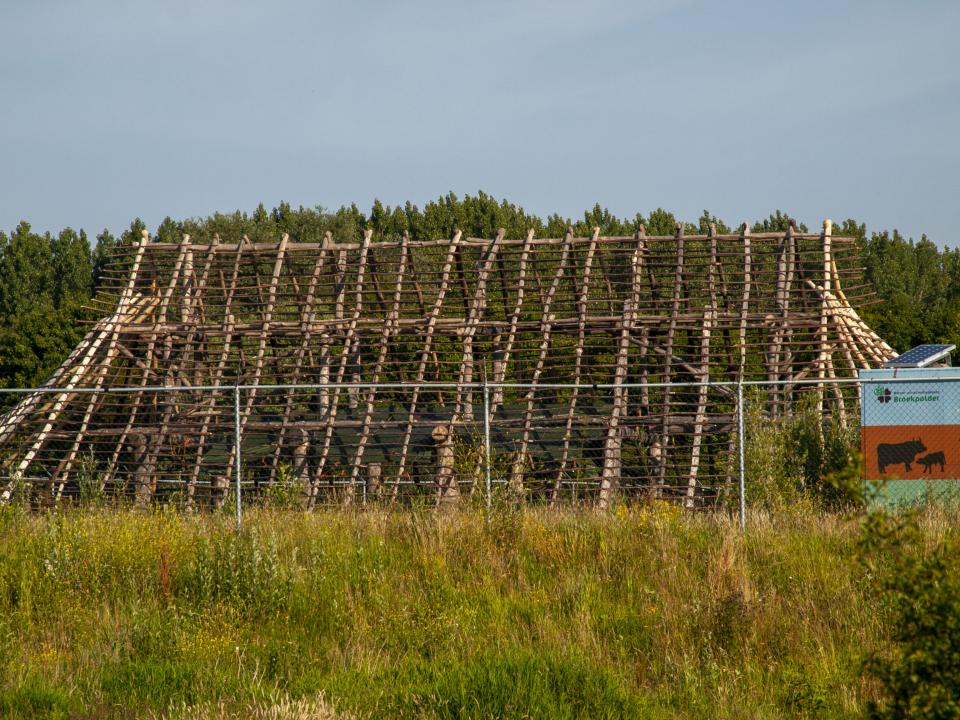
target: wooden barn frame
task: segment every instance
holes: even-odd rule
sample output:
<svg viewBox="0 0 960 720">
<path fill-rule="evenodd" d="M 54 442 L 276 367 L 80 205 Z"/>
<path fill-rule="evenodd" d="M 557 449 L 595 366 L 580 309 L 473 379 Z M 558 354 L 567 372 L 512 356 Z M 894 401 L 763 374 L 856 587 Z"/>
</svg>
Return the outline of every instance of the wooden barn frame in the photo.
<svg viewBox="0 0 960 720">
<path fill-rule="evenodd" d="M 714 501 L 731 482 L 736 392 L 718 381 L 768 380 L 765 411 L 773 418 L 790 412 L 801 395 L 844 424 L 858 400 L 835 385 L 798 382 L 847 376 L 896 355 L 853 310 L 870 299 L 852 238 L 833 237 L 829 220 L 820 233 L 750 233 L 745 225 L 735 234 L 686 235 L 681 224 L 674 236 L 601 237 L 508 237 L 412 240 L 407 236 L 377 239 L 368 230 L 359 241 L 294 242 L 288 235 L 268 244 L 241 239 L 155 243 L 147 236 L 117 252 L 94 308 L 103 315 L 45 386 L 46 392 L 28 394 L 0 420 L 1 499 L 7 502 L 22 482 L 33 481 L 44 503 L 83 491 L 84 482 L 146 502 L 164 496 L 222 504 L 240 451 L 244 456 L 243 481 L 259 488 L 296 483 L 305 504 L 354 502 L 360 486 L 387 503 L 416 494 L 455 504 L 479 482 L 478 430 L 486 412 L 491 426 L 494 473 L 512 491 L 551 503 L 570 497 L 608 505 L 616 494 L 679 498 L 689 506 Z M 488 408 L 482 408 L 477 383 L 488 383 Z M 246 387 L 236 409 L 233 387 Z"/>
</svg>

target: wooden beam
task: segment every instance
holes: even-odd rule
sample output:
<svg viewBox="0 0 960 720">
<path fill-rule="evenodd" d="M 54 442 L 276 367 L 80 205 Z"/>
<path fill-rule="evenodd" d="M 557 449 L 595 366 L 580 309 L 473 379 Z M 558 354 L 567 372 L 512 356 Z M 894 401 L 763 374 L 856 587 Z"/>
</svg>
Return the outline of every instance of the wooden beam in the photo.
<svg viewBox="0 0 960 720">
<path fill-rule="evenodd" d="M 414 381 L 415 385 L 412 389 L 407 422 L 402 442 L 396 480 L 397 487 L 406 473 L 406 467 L 412 434 L 417 421 L 416 415 L 420 390 L 419 385 L 424 382 L 424 378 L 428 361 L 430 357 L 436 323 L 442 309 L 448 286 L 452 266 L 462 234 L 458 229 L 449 243 L 441 274 L 439 288 L 424 331 L 423 344 L 416 376 Z"/>
</svg>

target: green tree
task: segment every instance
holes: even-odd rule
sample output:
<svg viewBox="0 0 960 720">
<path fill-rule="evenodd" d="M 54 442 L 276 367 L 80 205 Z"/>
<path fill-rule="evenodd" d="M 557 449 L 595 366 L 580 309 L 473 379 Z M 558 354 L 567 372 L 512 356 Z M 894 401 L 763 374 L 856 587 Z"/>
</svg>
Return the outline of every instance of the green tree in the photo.
<svg viewBox="0 0 960 720">
<path fill-rule="evenodd" d="M 91 258 L 92 270 L 92 282 L 94 291 L 98 288 L 118 246 L 118 241 L 108 230 L 104 229 L 96 238 L 96 244 L 93 250 Z"/>
<path fill-rule="evenodd" d="M 715 216 L 711 215 L 705 208 L 699 220 L 697 229 L 700 234 L 707 234 L 710 224 L 713 224 L 716 228 L 717 233 L 722 234 L 726 234 L 732 232 L 731 228 Z"/>
<path fill-rule="evenodd" d="M 5 387 L 39 385 L 66 356 L 82 335 L 81 317 L 84 303 L 90 298 L 93 280 L 93 269 L 90 247 L 86 235 L 67 228 L 55 237 L 35 233 L 25 221 L 8 237 L 0 233 L 0 381 Z"/>
<path fill-rule="evenodd" d="M 677 220 L 673 213 L 671 213 L 661 208 L 659 208 L 651 212 L 645 223 L 646 229 L 648 235 L 674 235 L 676 232 Z"/>
<path fill-rule="evenodd" d="M 752 232 L 786 232 L 790 224 L 791 220 L 790 216 L 778 209 L 767 218 L 753 224 L 751 228 Z M 802 223 L 798 223 L 797 230 L 802 233 L 808 232 L 807 226 Z"/>
</svg>

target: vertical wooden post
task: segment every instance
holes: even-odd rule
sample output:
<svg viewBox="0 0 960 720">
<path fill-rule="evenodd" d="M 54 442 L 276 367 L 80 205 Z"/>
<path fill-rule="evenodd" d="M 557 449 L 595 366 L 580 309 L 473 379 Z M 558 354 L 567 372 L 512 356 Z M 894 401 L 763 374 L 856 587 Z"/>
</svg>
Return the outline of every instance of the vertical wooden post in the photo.
<svg viewBox="0 0 960 720">
<path fill-rule="evenodd" d="M 621 419 L 626 413 L 627 393 L 622 384 L 626 383 L 631 336 L 636 320 L 640 296 L 639 278 L 641 273 L 642 249 L 641 239 L 638 235 L 631 261 L 631 294 L 624 303 L 622 319 L 620 323 L 620 336 L 615 368 L 613 396 L 613 404 L 606 434 L 598 504 L 601 509 L 609 509 L 621 480 L 622 470 L 622 442 L 620 426 Z"/>
<path fill-rule="evenodd" d="M 309 433 L 301 427 L 298 432 L 299 438 L 294 449 L 293 477 L 304 491 L 304 496 L 309 497 L 309 464 L 308 459 L 310 444 Z"/>
<path fill-rule="evenodd" d="M 686 509 L 692 509 L 694 505 L 700 465 L 702 444 L 707 411 L 707 405 L 710 376 L 710 349 L 711 331 L 716 317 L 717 299 L 715 279 L 716 270 L 718 263 L 715 225 L 711 223 L 709 227 L 710 247 L 710 256 L 708 272 L 708 284 L 709 302 L 704 311 L 701 335 L 700 358 L 700 368 L 697 407 L 695 415 L 693 436 L 691 442 L 691 457 L 685 503 Z"/>
<path fill-rule="evenodd" d="M 781 389 L 778 384 L 782 376 L 781 361 L 781 350 L 785 329 L 783 321 L 785 313 L 787 290 L 787 280 L 789 247 L 792 240 L 792 226 L 790 226 L 781 241 L 777 261 L 777 269 L 775 293 L 775 303 L 777 310 L 777 317 L 771 322 L 769 330 L 770 336 L 770 342 L 767 360 L 767 378 L 771 383 L 768 388 L 771 417 L 779 417 L 781 410 L 780 405 Z"/>
<path fill-rule="evenodd" d="M 472 389 L 463 387 L 464 384 L 472 383 L 474 366 L 473 341 L 487 305 L 487 280 L 500 250 L 500 244 L 504 237 L 506 231 L 501 228 L 484 252 L 478 272 L 475 291 L 466 320 L 462 335 L 463 352 L 458 381 L 461 386 L 457 388 L 454 413 L 451 422 L 451 429 L 455 429 L 461 414 L 469 422 L 473 420 Z"/>
<path fill-rule="evenodd" d="M 564 433 L 560 464 L 550 499 L 551 504 L 556 504 L 568 461 L 574 420 L 579 393 L 579 385 L 582 379 L 582 367 L 586 338 L 586 320 L 589 313 L 589 300 L 591 271 L 599 235 L 594 233 L 589 244 L 585 260 L 577 305 L 578 319 L 578 335 L 575 350 L 573 380 L 575 385 L 571 390 Z"/>
<path fill-rule="evenodd" d="M 818 414 L 822 419 L 824 407 L 824 385 L 822 381 L 826 378 L 829 349 L 829 341 L 828 328 L 829 318 L 826 294 L 831 291 L 832 283 L 831 254 L 831 238 L 832 222 L 827 218 L 823 223 L 823 230 L 821 236 L 821 241 L 823 261 L 823 273 L 822 282 L 824 294 L 821 300 L 821 306 L 820 321 L 818 330 L 819 350 L 817 364 L 817 376 L 820 381 L 817 385 L 816 405 Z M 822 434 L 822 423 L 819 430 Z"/>
<path fill-rule="evenodd" d="M 791 219 L 787 236 L 788 241 L 787 256 L 787 272 L 785 284 L 783 301 L 781 338 L 783 342 L 782 359 L 780 367 L 780 374 L 781 380 L 792 381 L 794 373 L 793 366 L 793 329 L 790 319 L 790 298 L 796 267 L 796 221 Z M 783 401 L 788 407 L 792 407 L 792 384 L 788 383 L 783 386 Z"/>
<path fill-rule="evenodd" d="M 453 434 L 450 428 L 438 424 L 431 433 L 435 446 L 434 450 L 437 494 L 437 506 L 442 507 L 453 507 L 460 503 L 461 496 L 458 481 L 455 475 L 454 460 Z"/>
<path fill-rule="evenodd" d="M 234 446 L 233 463 L 235 483 L 235 512 L 237 533 L 241 530 L 242 516 L 242 432 L 243 428 L 240 413 L 241 391 L 239 386 L 235 386 L 233 407 L 234 411 Z"/>
<path fill-rule="evenodd" d="M 560 261 L 544 301 L 540 327 L 541 340 L 538 357 L 528 390 L 525 395 L 526 406 L 521 443 L 511 470 L 510 487 L 518 495 L 522 495 L 524 470 L 528 457 L 527 453 L 530 437 L 536 387 L 542 373 L 551 342 L 551 332 L 555 318 L 553 312 L 553 303 L 556 292 L 565 273 L 572 245 L 572 234 L 568 234 L 562 248 Z M 599 228 L 594 228 L 594 237 L 599 236 Z"/>
<path fill-rule="evenodd" d="M 251 415 L 257 395 L 265 360 L 266 348 L 268 341 L 271 336 L 271 328 L 277 297 L 280 272 L 284 263 L 289 236 L 285 233 L 278 244 L 269 286 L 266 304 L 262 311 L 261 323 L 258 334 L 258 342 L 254 362 L 253 374 L 249 384 L 254 386 L 247 390 L 243 408 L 240 418 L 240 430 L 243 430 Z M 242 450 L 236 442 L 229 452 L 228 466 L 233 464 L 237 453 Z"/>
<path fill-rule="evenodd" d="M 365 411 L 351 471 L 351 483 L 355 482 L 359 474 L 362 460 L 369 437 L 370 429 L 374 411 L 374 402 L 377 390 L 375 386 L 379 381 L 381 372 L 386 361 L 390 339 L 397 331 L 401 306 L 403 284 L 406 273 L 406 262 L 409 239 L 408 233 L 404 232 L 402 238 L 392 305 L 384 324 L 380 339 L 378 353 L 370 381 L 374 386 L 366 390 Z"/>
<path fill-rule="evenodd" d="M 145 507 L 149 502 L 152 495 L 151 476 L 145 461 L 147 450 L 147 441 L 143 433 L 133 433 L 130 437 L 130 443 L 132 447 L 132 458 L 134 470 L 134 488 L 137 507 Z"/>
<path fill-rule="evenodd" d="M 353 347 L 354 335 L 362 313 L 364 285 L 368 254 L 372 238 L 372 229 L 364 230 L 358 263 L 355 291 L 355 303 L 353 312 L 344 334 L 344 343 L 336 378 L 337 385 L 334 390 L 330 410 L 327 416 L 323 444 L 315 475 L 314 486 L 309 505 L 311 509 L 315 504 L 319 483 L 326 465 L 335 429 L 341 387 Z M 348 492 L 352 494 L 353 486 L 352 480 Z"/>
<path fill-rule="evenodd" d="M 499 357 L 495 354 L 493 362 L 493 375 L 494 383 L 493 394 L 490 411 L 491 416 L 495 415 L 498 408 L 503 402 L 503 388 L 495 386 L 504 382 L 505 376 L 516 336 L 518 324 L 524 301 L 526 277 L 531 244 L 535 232 L 531 228 L 527 233 L 520 254 L 516 292 L 516 301 L 511 315 L 506 346 Z M 572 237 L 572 230 L 568 228 L 567 235 Z"/>
<path fill-rule="evenodd" d="M 321 247 L 313 268 L 300 316 L 300 331 L 302 336 L 296 357 L 291 382 L 294 386 L 299 383 L 305 358 L 311 342 L 315 315 L 314 305 L 317 285 L 325 262 L 326 248 Z M 278 466 L 293 408 L 295 395 L 295 391 L 288 391 L 279 436 L 274 452 L 268 484 L 273 484 Z M 302 445 L 297 444 L 298 450 Z"/>
<path fill-rule="evenodd" d="M 330 383 L 331 355 L 331 340 L 330 333 L 325 329 L 320 334 L 320 341 L 319 360 L 320 364 L 319 377 L 319 383 L 321 387 L 318 394 L 320 412 L 320 416 L 324 418 L 328 417 L 330 405 L 330 393 L 326 386 Z M 336 332 L 340 331 L 343 320 L 342 300 L 340 286 L 342 282 L 340 275 L 340 255 L 338 251 L 337 258 L 337 277 L 336 275 L 337 300 L 335 304 L 335 310 Z M 334 253 L 332 235 L 328 230 L 324 235 L 323 242 L 323 248 L 330 248 L 330 252 Z"/>
<path fill-rule="evenodd" d="M 673 287 L 672 305 L 667 337 L 665 345 L 666 354 L 664 362 L 663 378 L 664 382 L 669 382 L 672 378 L 672 369 L 673 351 L 682 297 L 684 266 L 684 226 L 682 222 L 677 224 L 676 235 L 676 264 Z M 668 452 L 670 441 L 670 422 L 671 390 L 669 386 L 664 386 L 663 392 L 659 455 L 658 461 L 657 496 L 662 496 L 667 477 Z"/>
<path fill-rule="evenodd" d="M 419 398 L 420 386 L 424 381 L 426 368 L 431 352 L 436 323 L 442 309 L 448 286 L 451 270 L 459 243 L 462 235 L 461 231 L 457 230 L 450 242 L 441 273 L 441 281 L 435 301 L 428 318 L 423 341 L 424 345 L 421 354 L 411 398 L 406 427 L 401 447 L 401 452 L 397 474 L 397 487 L 404 474 L 413 430 L 416 423 L 416 412 Z"/>
<path fill-rule="evenodd" d="M 640 400 L 639 415 L 649 415 L 650 409 L 650 393 L 648 385 L 649 370 L 647 360 L 650 347 L 649 337 L 650 333 L 649 324 L 644 323 L 640 333 L 640 350 L 639 354 L 640 376 Z M 641 261 L 646 265 L 648 278 L 653 278 L 649 260 L 649 248 L 646 242 L 646 231 L 645 226 L 641 224 L 638 229 L 638 241 L 640 245 Z M 651 305 L 655 305 L 656 301 L 652 280 L 649 289 L 651 300 Z"/>
</svg>

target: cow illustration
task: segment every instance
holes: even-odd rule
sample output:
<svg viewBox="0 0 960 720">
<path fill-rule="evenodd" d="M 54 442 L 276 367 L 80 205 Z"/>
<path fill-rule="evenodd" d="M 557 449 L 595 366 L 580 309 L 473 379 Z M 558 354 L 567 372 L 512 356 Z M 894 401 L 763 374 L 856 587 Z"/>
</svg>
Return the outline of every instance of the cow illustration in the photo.
<svg viewBox="0 0 960 720">
<path fill-rule="evenodd" d="M 880 474 L 885 473 L 887 465 L 903 464 L 906 472 L 910 471 L 915 457 L 927 449 L 920 439 L 916 439 L 896 444 L 890 444 L 882 443 L 877 445 L 877 456 Z"/>
<path fill-rule="evenodd" d="M 931 474 L 933 465 L 939 465 L 941 473 L 943 472 L 945 467 L 945 454 L 941 451 L 933 452 L 921 457 L 917 458 L 916 462 L 924 467 L 924 471 Z"/>
</svg>

